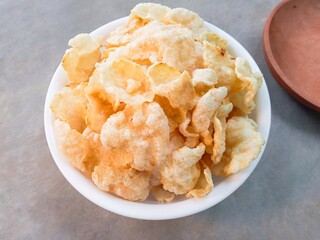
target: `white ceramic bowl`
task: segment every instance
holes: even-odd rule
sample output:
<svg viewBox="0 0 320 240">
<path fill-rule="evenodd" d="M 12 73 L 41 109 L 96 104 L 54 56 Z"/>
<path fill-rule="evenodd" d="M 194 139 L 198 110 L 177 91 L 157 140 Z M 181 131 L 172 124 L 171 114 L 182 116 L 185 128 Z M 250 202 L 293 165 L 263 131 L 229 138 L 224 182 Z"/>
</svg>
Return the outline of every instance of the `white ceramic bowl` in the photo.
<svg viewBox="0 0 320 240">
<path fill-rule="evenodd" d="M 143 202 L 131 202 L 117 197 L 111 194 L 106 193 L 98 189 L 89 178 L 87 178 L 69 164 L 68 160 L 64 157 L 57 147 L 53 125 L 55 118 L 50 109 L 50 104 L 53 97 L 67 82 L 67 78 L 60 64 L 54 74 L 48 89 L 45 105 L 44 114 L 45 131 L 47 140 L 51 153 L 56 164 L 62 173 L 72 186 L 85 197 L 102 208 L 121 215 L 133 218 L 151 220 L 173 219 L 182 217 L 197 213 L 207 209 L 215 205 L 223 200 L 239 188 L 250 175 L 257 165 L 264 151 L 266 145 L 264 145 L 258 158 L 251 163 L 250 167 L 234 175 L 224 178 L 214 178 L 214 182 L 215 186 L 212 192 L 203 198 L 199 199 L 193 199 L 179 198 L 173 202 L 160 204 L 151 200 L 147 200 Z M 271 121 L 271 108 L 269 95 L 267 87 L 264 82 L 256 98 L 256 109 L 250 116 L 258 123 L 259 131 L 267 142 L 269 134 Z M 251 56 L 243 46 L 228 34 L 212 24 L 206 23 L 213 31 L 228 41 L 229 45 L 228 50 L 235 56 L 240 56 L 246 58 L 254 71 L 261 71 Z M 105 37 L 113 30 L 123 24 L 127 21 L 127 16 L 109 23 L 99 28 L 90 34 L 94 37 Z"/>
</svg>

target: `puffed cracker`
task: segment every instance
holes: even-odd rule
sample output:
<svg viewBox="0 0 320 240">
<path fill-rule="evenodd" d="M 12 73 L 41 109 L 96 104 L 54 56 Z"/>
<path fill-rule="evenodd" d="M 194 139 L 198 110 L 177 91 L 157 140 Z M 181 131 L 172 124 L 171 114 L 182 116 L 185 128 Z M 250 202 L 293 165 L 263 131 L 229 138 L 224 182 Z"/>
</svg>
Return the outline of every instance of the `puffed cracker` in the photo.
<svg viewBox="0 0 320 240">
<path fill-rule="evenodd" d="M 248 118 L 242 117 L 233 117 L 228 120 L 227 124 L 226 135 L 226 150 L 220 162 L 216 165 L 212 166 L 211 171 L 216 175 L 222 175 L 224 176 L 236 173 L 241 170 L 248 167 L 251 162 L 257 157 L 261 150 L 261 149 L 265 142 L 262 137 L 260 133 L 258 132 L 256 123 L 252 120 Z"/>
<path fill-rule="evenodd" d="M 124 110 L 110 116 L 102 128 L 101 133 L 101 141 L 104 147 L 108 150 L 112 150 L 121 151 L 133 156 L 125 163 L 138 170 L 143 171 L 152 171 L 154 167 L 166 160 L 167 156 L 167 151 L 162 147 L 168 145 L 169 141 L 169 130 L 168 121 L 161 107 L 156 103 L 144 103 L 143 105 L 135 106 L 127 105 Z"/>
<path fill-rule="evenodd" d="M 198 165 L 198 162 L 201 158 L 205 150 L 205 146 L 203 144 L 199 144 L 196 148 L 190 148 L 185 146 L 173 152 L 171 158 L 168 159 L 164 167 L 161 172 L 161 181 L 165 190 L 172 192 L 176 194 L 184 194 L 188 192 L 194 188 L 199 178 L 200 174 L 200 169 Z"/>
<path fill-rule="evenodd" d="M 50 107 L 55 116 L 59 119 L 68 123 L 72 129 L 74 129 L 81 133 L 86 127 L 86 120 L 85 122 L 86 116 L 87 106 L 88 100 L 87 102 L 85 91 L 88 83 L 82 83 L 75 87 L 76 88 L 66 87 L 62 88 L 53 98 Z"/>
<path fill-rule="evenodd" d="M 193 111 L 192 118 L 192 125 L 193 125 L 196 132 L 200 133 L 208 129 L 211 121 L 214 115 L 220 106 L 223 100 L 226 96 L 228 91 L 226 87 L 221 87 L 219 88 L 214 88 L 209 90 L 206 94 L 201 97 Z"/>
<path fill-rule="evenodd" d="M 67 74 L 68 78 L 70 80 L 72 87 L 82 82 L 88 81 L 91 75 L 95 68 L 95 64 L 101 59 L 100 49 L 101 45 L 100 42 L 94 39 L 88 34 L 79 34 L 69 41 L 69 45 L 71 48 L 67 50 L 64 56 L 62 61 L 62 65 Z"/>
</svg>

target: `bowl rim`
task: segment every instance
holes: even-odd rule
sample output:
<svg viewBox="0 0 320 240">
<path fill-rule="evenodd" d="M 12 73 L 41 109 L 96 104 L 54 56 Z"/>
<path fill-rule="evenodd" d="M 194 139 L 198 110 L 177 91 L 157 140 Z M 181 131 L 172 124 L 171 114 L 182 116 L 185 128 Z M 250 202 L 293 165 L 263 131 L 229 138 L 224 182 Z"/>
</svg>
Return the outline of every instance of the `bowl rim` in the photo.
<svg viewBox="0 0 320 240">
<path fill-rule="evenodd" d="M 306 106 L 320 112 L 320 105 L 315 104 L 313 100 L 291 82 L 282 70 L 277 61 L 274 55 L 271 47 L 270 38 L 270 27 L 272 23 L 274 17 L 281 9 L 283 7 L 289 3 L 294 0 L 284 0 L 278 4 L 272 11 L 269 15 L 265 24 L 263 32 L 263 50 L 265 57 L 267 63 L 272 74 L 281 87 L 293 97 L 300 102 Z"/>
<path fill-rule="evenodd" d="M 125 200 L 100 190 L 93 184 L 91 180 L 86 178 L 77 170 L 73 167 L 67 161 L 61 154 L 55 142 L 55 133 L 52 125 L 53 115 L 50 109 L 50 105 L 53 95 L 57 92 L 53 90 L 56 78 L 60 79 L 65 74 L 60 63 L 50 82 L 46 96 L 44 114 L 44 121 L 45 133 L 50 152 L 56 165 L 67 180 L 77 191 L 90 201 L 107 210 L 123 216 L 137 219 L 152 220 L 162 220 L 179 218 L 191 215 L 205 210 L 219 203 L 236 191 L 247 179 L 256 167 L 262 156 L 268 141 L 271 125 L 271 106 L 269 92 L 264 80 L 257 97 L 264 107 L 260 111 L 260 115 L 256 115 L 261 123 L 257 126 L 262 134 L 266 142 L 257 158 L 252 162 L 248 168 L 226 178 L 217 185 L 211 193 L 200 199 L 186 199 L 182 201 L 161 204 L 157 203 L 133 202 Z M 204 22 L 210 29 L 229 42 L 233 49 L 241 52 L 241 56 L 246 58 L 249 62 L 253 70 L 261 72 L 257 64 L 247 50 L 236 40 L 224 31 L 212 24 Z M 113 29 L 125 23 L 128 17 L 124 17 L 119 19 L 112 21 L 98 28 L 89 34 L 95 37 L 108 34 Z M 214 192 L 217 187 L 219 191 Z"/>
</svg>

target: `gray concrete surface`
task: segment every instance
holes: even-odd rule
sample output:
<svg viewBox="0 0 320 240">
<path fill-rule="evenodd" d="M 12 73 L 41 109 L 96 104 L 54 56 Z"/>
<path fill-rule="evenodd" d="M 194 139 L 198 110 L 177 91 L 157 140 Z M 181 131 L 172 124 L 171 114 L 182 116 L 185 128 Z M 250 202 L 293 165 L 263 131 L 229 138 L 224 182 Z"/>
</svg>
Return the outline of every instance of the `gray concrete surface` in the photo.
<svg viewBox="0 0 320 240">
<path fill-rule="evenodd" d="M 206 239 L 283 239 L 299 239 L 309 240 L 320 239 L 320 114 L 306 108 L 295 101 L 280 88 L 270 73 L 263 56 L 261 39 L 263 27 L 268 14 L 279 1 L 275 0 L 228 0 L 180 1 L 174 0 L 158 1 L 172 7 L 180 6 L 196 11 L 206 20 L 222 28 L 241 42 L 253 56 L 261 68 L 266 80 L 271 95 L 272 105 L 272 126 L 270 138 L 266 151 L 259 165 L 245 184 L 231 196 L 216 206 L 204 212 L 185 218 L 167 221 L 146 221 L 130 219 L 105 211 L 87 200 L 69 185 L 53 162 L 46 143 L 43 124 L 43 109 L 46 91 L 50 80 L 67 46 L 67 41 L 77 33 L 88 32 L 112 20 L 127 15 L 129 11 L 138 1 L 120 0 L 116 1 L 54 0 L 50 1 L 40 0 L 11 1 L 3 0 L 0 4 L 0 157 L 0 239 Z"/>
</svg>

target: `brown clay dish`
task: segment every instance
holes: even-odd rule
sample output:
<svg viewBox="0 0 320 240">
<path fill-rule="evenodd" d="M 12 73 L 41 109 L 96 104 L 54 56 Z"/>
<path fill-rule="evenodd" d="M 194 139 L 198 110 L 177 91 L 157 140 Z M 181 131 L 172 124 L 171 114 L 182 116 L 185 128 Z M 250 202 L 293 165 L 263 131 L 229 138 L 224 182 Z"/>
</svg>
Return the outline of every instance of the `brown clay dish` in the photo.
<svg viewBox="0 0 320 240">
<path fill-rule="evenodd" d="M 281 86 L 290 94 L 299 101 L 316 111 L 320 111 L 320 0 L 285 0 L 280 3 L 271 13 L 265 25 L 263 36 L 264 53 L 271 72 Z"/>
</svg>

